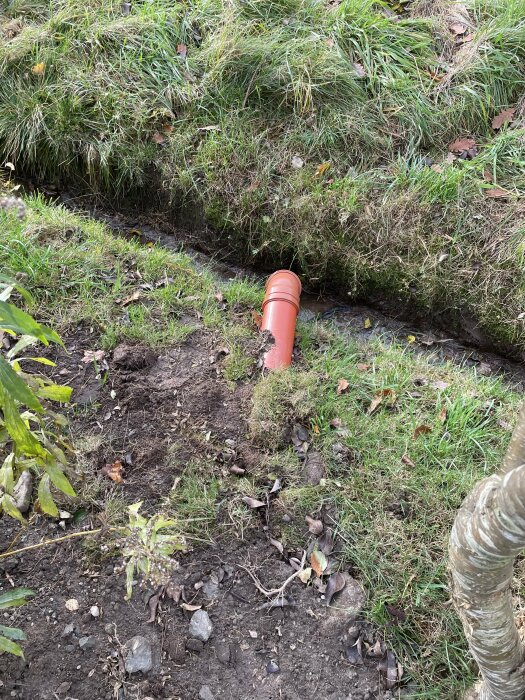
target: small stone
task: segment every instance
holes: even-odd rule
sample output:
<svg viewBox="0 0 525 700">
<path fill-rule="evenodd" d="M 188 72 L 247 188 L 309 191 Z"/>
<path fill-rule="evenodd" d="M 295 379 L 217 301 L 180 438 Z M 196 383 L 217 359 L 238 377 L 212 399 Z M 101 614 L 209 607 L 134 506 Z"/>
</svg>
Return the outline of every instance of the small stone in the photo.
<svg viewBox="0 0 525 700">
<path fill-rule="evenodd" d="M 107 634 L 111 635 L 114 631 L 114 627 L 113 623 L 108 623 L 104 625 L 104 630 Z"/>
<path fill-rule="evenodd" d="M 79 604 L 77 599 L 71 598 L 73 599 L 69 599 L 65 602 L 65 606 L 68 611 L 73 612 L 77 611 L 79 608 Z"/>
<path fill-rule="evenodd" d="M 215 600 L 219 595 L 219 584 L 211 578 L 206 581 L 202 587 L 202 592 L 208 601 Z"/>
<path fill-rule="evenodd" d="M 230 646 L 228 642 L 224 641 L 220 642 L 216 642 L 215 649 L 216 656 L 218 660 L 221 664 L 226 665 L 230 662 L 231 654 Z"/>
<path fill-rule="evenodd" d="M 72 634 L 74 634 L 73 633 L 75 629 L 75 625 L 73 623 L 69 623 L 71 624 L 66 625 L 61 635 L 62 638 L 64 638 Z"/>
<path fill-rule="evenodd" d="M 153 657 L 152 646 L 149 640 L 143 636 L 137 635 L 126 642 L 125 647 L 126 652 L 125 657 L 125 670 L 129 673 L 141 672 L 146 673 L 152 669 L 153 665 Z"/>
<path fill-rule="evenodd" d="M 186 649 L 187 649 L 196 653 L 200 653 L 203 649 L 204 648 L 204 644 L 201 640 L 194 638 L 189 638 L 186 642 Z"/>
<path fill-rule="evenodd" d="M 290 515 L 286 513 L 281 518 L 283 522 L 288 523 L 292 522 L 292 519 Z"/>
<path fill-rule="evenodd" d="M 208 614 L 205 610 L 200 609 L 193 614 L 189 625 L 189 635 L 203 642 L 207 642 L 211 635 L 213 630 L 213 626 Z"/>
<path fill-rule="evenodd" d="M 90 607 L 90 613 L 93 618 L 98 618 L 100 615 L 100 610 L 98 606 L 94 605 Z"/>
<path fill-rule="evenodd" d="M 85 651 L 92 649 L 95 647 L 95 641 L 94 637 L 90 636 L 84 636 L 79 639 L 79 645 L 82 650 Z"/>
<path fill-rule="evenodd" d="M 280 672 L 280 668 L 276 662 L 272 660 L 266 665 L 266 670 L 268 674 L 275 674 Z"/>
<path fill-rule="evenodd" d="M 73 644 L 69 644 L 65 646 L 65 648 L 66 652 L 70 653 L 74 651 L 75 650 L 75 646 Z"/>
<path fill-rule="evenodd" d="M 199 700 L 215 700 L 215 698 L 209 686 L 205 685 L 204 685 L 200 688 L 199 693 Z"/>
</svg>

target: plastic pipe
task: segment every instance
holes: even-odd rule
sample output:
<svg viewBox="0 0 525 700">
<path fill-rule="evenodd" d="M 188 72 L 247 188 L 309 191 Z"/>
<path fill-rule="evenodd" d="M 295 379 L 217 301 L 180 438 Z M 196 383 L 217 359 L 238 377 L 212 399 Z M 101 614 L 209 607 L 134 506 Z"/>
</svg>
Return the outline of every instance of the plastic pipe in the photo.
<svg viewBox="0 0 525 700">
<path fill-rule="evenodd" d="M 275 342 L 265 356 L 264 361 L 264 367 L 270 369 L 284 368 L 291 364 L 295 335 L 295 325 L 300 306 L 301 284 L 300 280 L 293 272 L 286 270 L 279 270 L 271 275 L 267 281 L 265 297 L 263 303 L 263 313 L 261 330 L 271 332 Z"/>
</svg>

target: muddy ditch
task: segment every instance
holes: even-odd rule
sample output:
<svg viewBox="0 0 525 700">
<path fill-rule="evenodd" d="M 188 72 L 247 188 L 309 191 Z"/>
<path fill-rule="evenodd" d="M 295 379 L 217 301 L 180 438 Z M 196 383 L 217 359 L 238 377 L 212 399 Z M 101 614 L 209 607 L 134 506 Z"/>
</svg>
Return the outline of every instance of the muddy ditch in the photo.
<svg viewBox="0 0 525 700">
<path fill-rule="evenodd" d="M 37 594 L 28 605 L 4 613 L 6 623 L 26 630 L 25 659 L 0 655 L 0 696 L 31 700 L 227 700 L 303 700 L 306 696 L 334 700 L 368 700 L 398 697 L 406 691 L 398 686 L 402 671 L 380 632 L 360 616 L 367 594 L 350 570 L 338 570 L 337 544 L 327 522 L 297 523 L 304 531 L 304 549 L 288 552 L 280 542 L 281 528 L 293 518 L 279 502 L 279 487 L 269 483 L 262 506 L 241 500 L 237 489 L 217 492 L 212 513 L 218 524 L 212 543 L 189 539 L 189 552 L 177 555 L 167 586 L 137 585 L 129 603 L 124 600 L 125 578 L 121 558 L 115 557 L 107 520 L 110 501 L 143 502 L 146 513 L 162 506 L 191 462 L 201 464 L 208 482 L 221 475 L 237 480 L 245 473 L 256 476 L 265 452 L 249 443 L 247 424 L 252 388 L 250 380 L 232 388 L 224 383 L 215 353 L 218 338 L 203 327 L 178 347 L 156 353 L 125 344 L 97 357 L 97 363 L 84 361 L 96 350 L 97 336 L 82 326 L 65 338 L 66 351 L 50 349 L 61 379 L 74 387 L 71 426 L 73 442 L 78 445 L 79 499 L 57 523 L 34 514 L 27 530 L 4 518 L 0 536 L 0 551 L 29 546 L 84 530 L 103 528 L 98 535 L 49 544 L 0 560 L 1 587 L 25 586 Z M 333 572 L 328 590 L 314 575 L 302 583 L 305 555 L 319 546 Z M 251 517 L 251 524 L 241 532 L 229 508 L 235 499 Z M 123 481 L 109 479 L 107 466 L 120 462 Z M 260 346 L 252 346 L 254 358 L 260 354 Z"/>
</svg>

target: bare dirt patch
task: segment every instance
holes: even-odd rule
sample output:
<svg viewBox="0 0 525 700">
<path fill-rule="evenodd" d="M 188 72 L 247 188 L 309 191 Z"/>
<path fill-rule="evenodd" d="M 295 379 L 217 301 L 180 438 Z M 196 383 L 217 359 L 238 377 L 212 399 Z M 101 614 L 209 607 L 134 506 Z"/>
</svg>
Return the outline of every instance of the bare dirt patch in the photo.
<svg viewBox="0 0 525 700">
<path fill-rule="evenodd" d="M 359 617 L 366 595 L 359 583 L 344 571 L 346 585 L 328 607 L 319 589 L 294 579 L 285 589 L 285 604 L 271 608 L 254 579 L 267 589 L 277 588 L 295 572 L 288 557 L 299 553 L 280 552 L 270 544 L 270 519 L 261 516 L 260 525 L 247 529 L 243 540 L 235 530 L 222 528 L 212 545 L 179 556 L 172 583 L 184 591 L 183 599 L 207 612 L 214 630 L 206 642 L 191 636 L 189 624 L 193 613 L 165 596 L 153 607 L 154 589 L 137 585 L 130 603 L 124 601 L 125 583 L 120 561 L 100 552 L 103 535 L 42 547 L 0 561 L 1 587 L 27 586 L 37 593 L 30 604 L 5 614 L 7 624 L 16 624 L 26 630 L 25 660 L 0 655 L 1 696 L 27 700 L 214 699 L 300 700 L 310 696 L 332 700 L 362 700 L 393 697 L 377 664 L 387 659 L 380 632 Z M 250 472 L 261 453 L 246 437 L 252 387 L 248 381 L 231 388 L 222 378 L 217 351 L 218 337 L 208 330 L 198 331 L 180 346 L 158 353 L 126 345 L 86 363 L 86 352 L 99 350 L 89 329 L 82 328 L 66 342 L 68 353 L 59 352 L 60 379 L 74 386 L 77 404 L 72 417 L 72 434 L 78 438 L 90 436 L 93 448 L 87 451 L 86 481 L 100 479 L 102 494 L 119 492 L 129 504 L 141 498 L 151 510 L 168 494 L 176 478 L 191 460 L 206 460 L 219 473 L 235 465 Z M 0 536 L 2 549 L 29 545 L 65 534 L 58 524 L 35 515 L 29 528 L 21 535 L 17 525 L 4 517 Z M 103 494 L 80 522 L 64 525 L 66 533 L 98 526 L 104 519 Z M 143 662 L 149 671 L 131 671 L 126 665 L 133 639 L 139 635 Z M 100 474 L 104 466 L 122 459 L 124 484 L 116 485 Z M 65 605 L 70 599 L 79 602 L 77 611 Z"/>
</svg>

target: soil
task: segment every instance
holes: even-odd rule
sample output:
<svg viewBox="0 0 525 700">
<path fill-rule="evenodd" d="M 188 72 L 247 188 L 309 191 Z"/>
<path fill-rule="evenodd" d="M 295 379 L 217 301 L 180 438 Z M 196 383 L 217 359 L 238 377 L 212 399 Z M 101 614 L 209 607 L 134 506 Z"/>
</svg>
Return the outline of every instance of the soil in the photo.
<svg viewBox="0 0 525 700">
<path fill-rule="evenodd" d="M 171 585 L 182 592 L 179 602 L 164 594 L 155 610 L 151 598 L 157 591 L 138 585 L 130 602 L 124 601 L 125 585 L 121 562 L 101 549 L 104 540 L 89 536 L 40 547 L 0 561 L 0 587 L 25 586 L 37 593 L 27 605 L 4 612 L 4 624 L 23 627 L 28 639 L 24 644 L 25 660 L 4 654 L 0 656 L 0 696 L 31 700 L 114 700 L 137 699 L 296 700 L 313 697 L 329 700 L 361 700 L 398 697 L 400 690 L 387 691 L 385 676 L 377 667 L 389 657 L 379 631 L 358 616 L 367 595 L 349 572 L 344 572 L 346 586 L 327 607 L 319 588 L 293 579 L 283 592 L 288 605 L 271 609 L 260 606 L 277 597 L 264 595 L 255 584 L 254 576 L 266 589 L 279 588 L 295 571 L 291 556 L 301 557 L 301 552 L 281 552 L 270 543 L 272 519 L 261 517 L 259 526 L 244 533 L 224 529 L 213 545 L 178 555 Z M 211 470 L 229 470 L 232 464 L 250 471 L 262 456 L 246 437 L 252 385 L 247 381 L 232 388 L 223 380 L 216 336 L 208 330 L 197 331 L 179 347 L 155 354 L 140 347 L 118 346 L 113 353 L 86 362 L 86 352 L 98 350 L 95 336 L 83 326 L 66 340 L 67 353 L 55 352 L 60 380 L 74 387 L 71 431 L 92 446 L 82 448 L 82 467 L 86 484 L 98 480 L 102 489 L 80 522 L 68 519 L 59 523 L 34 515 L 30 527 L 23 531 L 12 521 L 4 518 L 0 534 L 1 551 L 104 525 L 105 498 L 120 493 L 128 503 L 143 499 L 145 510 L 153 510 L 169 492 L 183 467 L 191 460 L 205 460 Z M 152 668 L 147 672 L 128 673 L 125 668 L 126 642 L 140 634 L 152 645 Z M 183 601 L 206 609 L 214 626 L 206 644 L 189 638 L 189 621 L 193 612 L 180 606 Z M 124 484 L 113 484 L 101 470 L 118 459 L 124 466 Z M 65 602 L 76 599 L 79 609 L 71 611 Z M 253 345 L 254 358 L 261 349 Z M 154 622 L 147 622 L 153 608 Z"/>
</svg>

